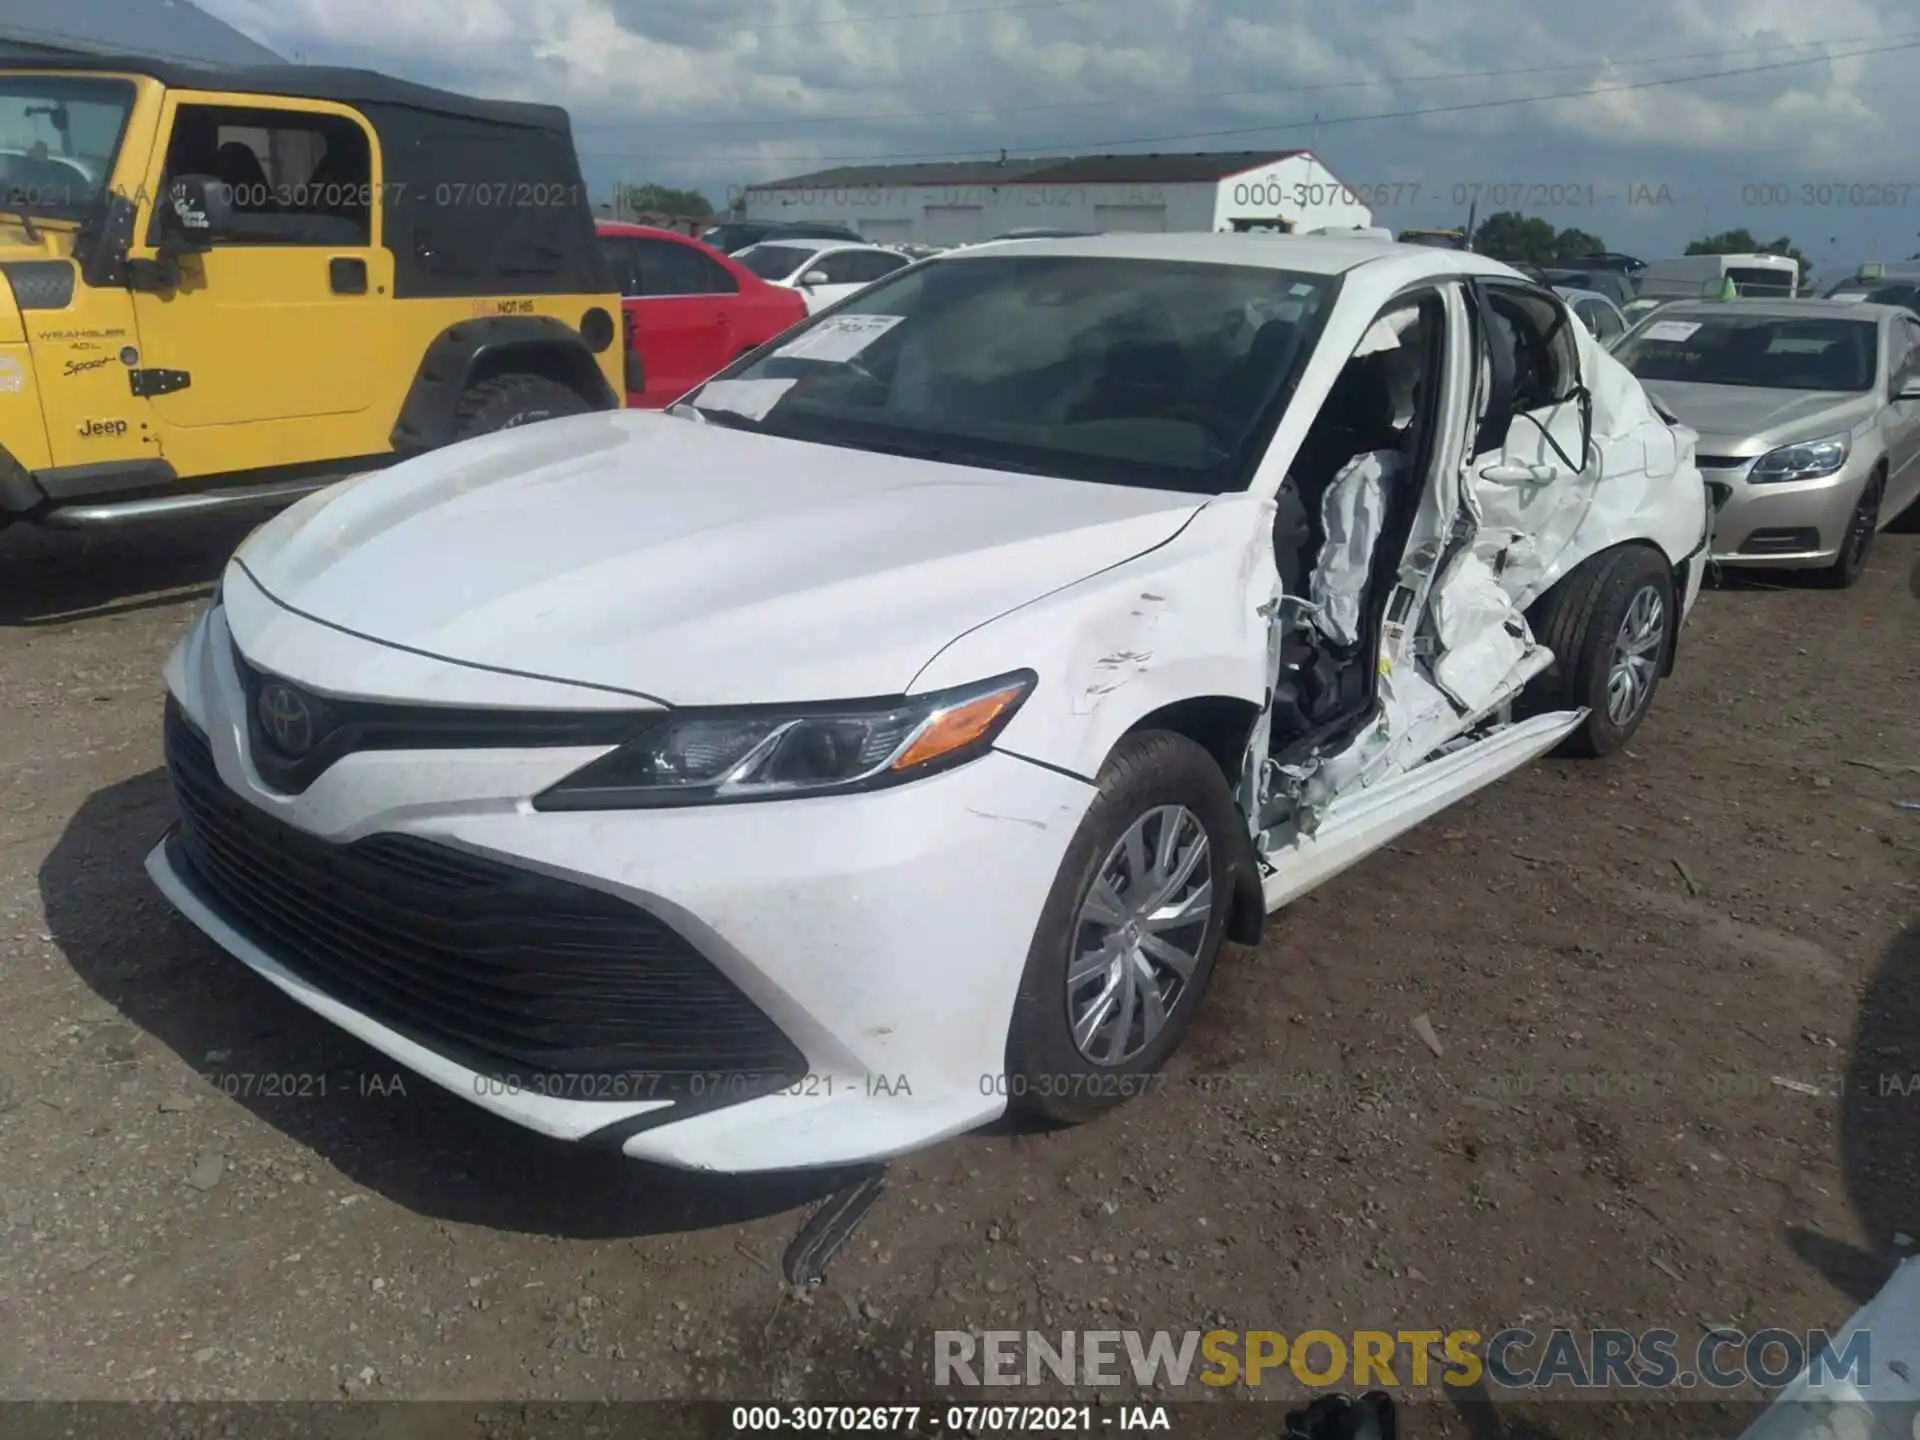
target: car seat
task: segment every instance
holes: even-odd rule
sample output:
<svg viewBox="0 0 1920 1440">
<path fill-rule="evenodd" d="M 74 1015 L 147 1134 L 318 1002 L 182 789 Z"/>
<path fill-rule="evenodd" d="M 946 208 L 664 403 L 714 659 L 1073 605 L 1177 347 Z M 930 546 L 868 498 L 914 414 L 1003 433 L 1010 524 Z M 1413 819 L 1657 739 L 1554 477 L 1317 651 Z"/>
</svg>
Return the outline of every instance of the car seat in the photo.
<svg viewBox="0 0 1920 1440">
<path fill-rule="evenodd" d="M 1409 368 L 1424 361 L 1424 348 L 1414 344 L 1350 359 L 1335 383 L 1278 491 L 1274 535 L 1275 562 L 1284 593 L 1305 599 L 1311 595 L 1313 574 L 1326 536 L 1322 505 L 1332 484 L 1355 459 L 1382 450 L 1404 455 L 1414 430 L 1403 422 L 1403 412 L 1417 403 L 1418 371 Z M 1283 642 L 1280 681 L 1273 700 L 1272 731 L 1275 748 L 1339 718 L 1365 689 L 1367 672 L 1351 664 L 1351 648 L 1333 644 L 1323 630 L 1309 627 L 1292 629 Z"/>
<path fill-rule="evenodd" d="M 232 208 L 239 211 L 262 212 L 275 210 L 267 176 L 258 157 L 251 147 L 240 141 L 229 141 L 219 147 L 215 157 L 215 175 L 229 190 L 232 196 Z"/>
<path fill-rule="evenodd" d="M 1303 595 L 1324 532 L 1319 519 L 1322 500 L 1329 485 L 1354 458 L 1377 450 L 1403 450 L 1409 432 L 1401 427 L 1402 394 L 1407 390 L 1402 350 L 1394 349 L 1355 358 L 1343 369 L 1294 460 L 1278 497 L 1280 509 L 1275 528 L 1275 559 L 1287 593 Z"/>
<path fill-rule="evenodd" d="M 1262 324 L 1255 333 L 1246 353 L 1233 362 L 1221 377 L 1218 387 L 1220 411 L 1243 424 L 1250 424 L 1262 409 L 1273 387 L 1290 373 L 1301 341 L 1300 328 L 1296 322 L 1285 319 L 1271 319 Z"/>
</svg>

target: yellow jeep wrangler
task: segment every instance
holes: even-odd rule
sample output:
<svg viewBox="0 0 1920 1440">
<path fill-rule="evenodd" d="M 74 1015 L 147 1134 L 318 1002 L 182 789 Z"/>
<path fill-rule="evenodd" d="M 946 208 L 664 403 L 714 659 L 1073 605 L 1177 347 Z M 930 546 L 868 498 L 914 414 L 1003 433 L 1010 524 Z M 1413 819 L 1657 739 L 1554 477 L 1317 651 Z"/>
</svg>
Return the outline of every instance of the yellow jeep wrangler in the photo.
<svg viewBox="0 0 1920 1440">
<path fill-rule="evenodd" d="M 366 72 L 292 66 L 214 71 L 127 59 L 0 63 L 0 526 L 16 519 L 83 527 L 242 503 L 278 502 L 459 438 L 564 414 L 621 407 L 625 392 L 619 297 L 599 245 L 566 114 L 559 108 L 471 99 Z"/>
</svg>

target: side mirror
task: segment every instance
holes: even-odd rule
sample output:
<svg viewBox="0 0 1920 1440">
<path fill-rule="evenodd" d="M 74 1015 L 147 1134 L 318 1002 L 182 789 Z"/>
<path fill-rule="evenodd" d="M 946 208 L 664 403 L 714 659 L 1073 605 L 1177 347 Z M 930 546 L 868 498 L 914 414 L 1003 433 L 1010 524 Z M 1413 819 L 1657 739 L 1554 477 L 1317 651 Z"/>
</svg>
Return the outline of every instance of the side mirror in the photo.
<svg viewBox="0 0 1920 1440">
<path fill-rule="evenodd" d="M 826 271 L 815 269 L 805 273 L 798 282 L 800 287 L 809 289 L 830 283 Z"/>
</svg>

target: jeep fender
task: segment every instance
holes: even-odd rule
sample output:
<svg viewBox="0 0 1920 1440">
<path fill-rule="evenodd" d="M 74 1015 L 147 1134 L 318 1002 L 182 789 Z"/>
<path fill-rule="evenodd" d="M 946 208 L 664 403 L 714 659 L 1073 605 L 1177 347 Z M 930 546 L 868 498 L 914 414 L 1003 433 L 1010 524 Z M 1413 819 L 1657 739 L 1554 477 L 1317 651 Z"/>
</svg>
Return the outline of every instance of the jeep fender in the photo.
<svg viewBox="0 0 1920 1440">
<path fill-rule="evenodd" d="M 570 387 L 597 409 L 620 409 L 621 400 L 608 385 L 590 345 L 581 334 L 554 317 L 539 315 L 480 317 L 450 325 L 429 346 L 399 414 L 390 442 L 397 453 L 412 454 L 447 444 L 454 438 L 455 417 L 462 394 L 474 383 L 512 370 L 538 374 Z"/>
</svg>

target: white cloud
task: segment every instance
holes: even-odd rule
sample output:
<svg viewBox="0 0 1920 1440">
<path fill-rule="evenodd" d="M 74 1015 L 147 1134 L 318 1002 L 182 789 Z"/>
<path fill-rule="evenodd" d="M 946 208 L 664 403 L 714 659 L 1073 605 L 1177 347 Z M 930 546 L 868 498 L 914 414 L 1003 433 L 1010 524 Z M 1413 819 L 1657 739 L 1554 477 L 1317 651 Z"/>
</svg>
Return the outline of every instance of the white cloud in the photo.
<svg viewBox="0 0 1920 1440">
<path fill-rule="evenodd" d="M 1920 49 L 1759 70 L 1820 51 L 1788 46 L 1822 41 L 1833 55 L 1920 39 L 1920 15 L 1891 0 L 1617 0 L 1610 6 L 1549 7 L 1513 0 L 1365 0 L 1338 8 L 1297 0 L 709 0 L 698 9 L 629 0 L 204 0 L 201 4 L 282 52 L 316 62 L 361 64 L 465 90 L 560 102 L 572 109 L 588 173 L 727 187 L 854 158 L 1078 149 L 1127 140 L 1158 150 L 1308 145 L 1354 183 L 1423 175 L 1442 210 L 1464 184 L 1525 175 L 1546 184 L 1665 184 L 1676 197 L 1670 224 L 1695 233 L 1702 223 L 1855 235 L 1863 248 L 1908 252 L 1920 219 L 1920 175 L 1901 174 L 1899 157 L 1920 151 L 1920 114 L 1906 99 Z M 1737 214 L 1740 185 L 1802 178 L 1913 183 L 1913 206 L 1866 213 Z M 1643 232 L 1659 219 L 1646 213 L 1550 217 L 1590 229 Z M 1487 106 L 1485 101 L 1586 91 L 1585 99 Z M 1752 72 L 1655 87 L 1643 81 L 1737 70 Z M 1354 124 L 1351 117 L 1410 111 L 1434 112 Z M 1448 215 L 1381 216 L 1385 223 L 1425 223 Z"/>
</svg>

